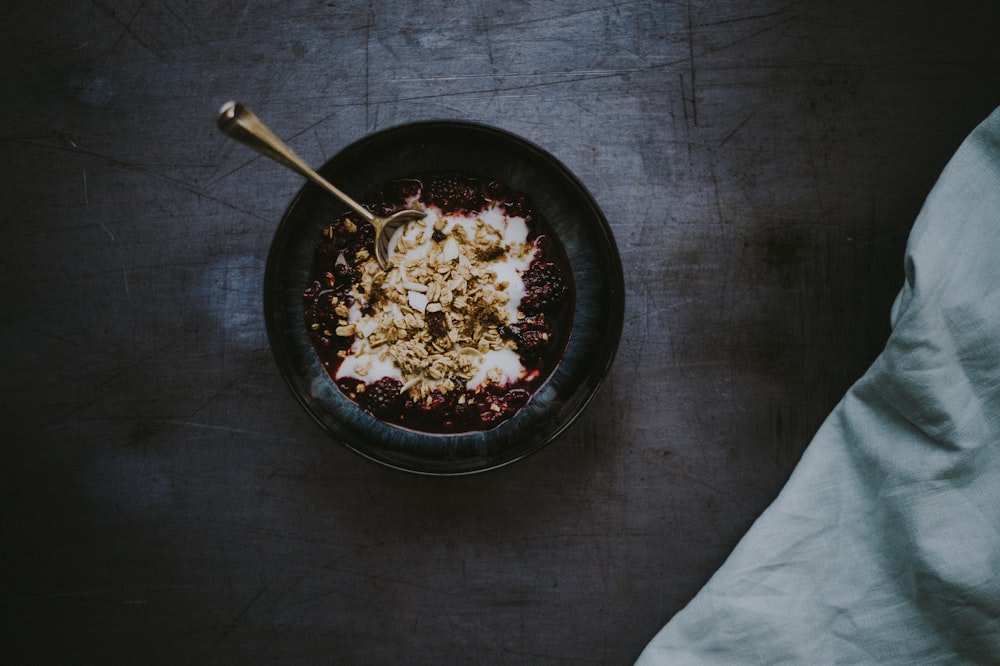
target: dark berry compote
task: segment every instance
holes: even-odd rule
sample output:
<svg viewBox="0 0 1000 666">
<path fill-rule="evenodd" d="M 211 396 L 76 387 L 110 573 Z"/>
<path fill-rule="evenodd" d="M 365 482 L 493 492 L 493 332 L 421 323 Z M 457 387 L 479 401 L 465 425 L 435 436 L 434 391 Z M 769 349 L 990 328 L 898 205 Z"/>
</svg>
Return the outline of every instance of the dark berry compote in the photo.
<svg viewBox="0 0 1000 666">
<path fill-rule="evenodd" d="M 569 341 L 574 305 L 574 283 L 565 252 L 529 199 L 503 185 L 466 175 L 437 174 L 392 182 L 365 199 L 371 211 L 384 216 L 408 207 L 426 211 L 426 218 L 406 224 L 392 237 L 390 270 L 383 270 L 374 259 L 374 228 L 352 212 L 326 226 L 315 250 L 310 286 L 304 292 L 305 327 L 312 345 L 340 390 L 371 415 L 393 425 L 435 434 L 489 430 L 513 416 L 552 374 Z"/>
</svg>

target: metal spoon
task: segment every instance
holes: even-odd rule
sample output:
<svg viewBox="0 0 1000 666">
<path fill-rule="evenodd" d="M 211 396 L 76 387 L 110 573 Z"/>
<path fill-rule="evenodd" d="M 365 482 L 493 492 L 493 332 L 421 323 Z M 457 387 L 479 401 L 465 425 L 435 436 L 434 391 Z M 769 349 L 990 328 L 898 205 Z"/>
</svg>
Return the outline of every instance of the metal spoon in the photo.
<svg viewBox="0 0 1000 666">
<path fill-rule="evenodd" d="M 426 213 L 416 210 L 402 210 L 388 217 L 376 216 L 326 180 L 313 169 L 267 127 L 259 118 L 242 104 L 231 101 L 223 105 L 219 112 L 218 125 L 223 133 L 304 176 L 340 200 L 375 228 L 375 257 L 383 270 L 389 270 L 389 242 L 393 232 L 404 223 L 425 217 Z"/>
</svg>

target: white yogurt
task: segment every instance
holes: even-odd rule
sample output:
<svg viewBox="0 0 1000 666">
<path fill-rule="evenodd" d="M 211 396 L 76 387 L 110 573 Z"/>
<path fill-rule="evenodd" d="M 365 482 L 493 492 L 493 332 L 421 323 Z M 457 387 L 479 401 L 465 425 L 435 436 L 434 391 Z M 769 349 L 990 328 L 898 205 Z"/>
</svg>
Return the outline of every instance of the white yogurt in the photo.
<svg viewBox="0 0 1000 666">
<path fill-rule="evenodd" d="M 432 231 L 439 220 L 445 221 L 442 231 L 446 236 L 441 249 L 441 260 L 448 261 L 458 259 L 461 264 L 485 269 L 496 275 L 492 288 L 506 293 L 508 300 L 503 308 L 508 325 L 518 320 L 518 309 L 524 294 L 522 274 L 528 267 L 538 251 L 536 245 L 528 243 L 528 225 L 523 218 L 509 215 L 497 205 L 470 215 L 445 214 L 431 205 L 422 224 L 411 223 L 396 229 L 390 241 L 390 253 L 394 264 L 400 268 L 390 274 L 399 274 L 398 284 L 407 285 L 408 277 L 402 267 L 409 261 L 425 262 L 433 246 Z M 386 354 L 384 347 L 369 345 L 369 339 L 375 332 L 371 318 L 365 318 L 356 304 L 350 310 L 348 321 L 357 327 L 357 336 L 336 373 L 336 378 L 352 377 L 368 384 L 386 376 L 396 378 L 409 386 L 422 379 L 406 375 Z M 486 383 L 495 382 L 502 386 L 512 384 L 525 376 L 526 370 L 518 353 L 510 347 L 479 352 L 467 349 L 462 351 L 476 363 L 474 375 L 465 383 L 468 390 L 475 391 Z M 496 241 L 503 252 L 493 260 L 485 262 L 467 252 L 468 244 L 457 242 L 455 232 L 460 225 L 468 238 L 473 238 L 480 224 L 496 232 Z M 417 312 L 425 313 L 429 302 L 427 294 L 417 288 L 406 292 L 407 304 Z M 390 303 L 392 317 L 401 316 L 400 307 Z M 404 250 L 399 250 L 402 240 L 406 246 Z M 384 288 L 393 288 L 396 284 L 390 283 Z"/>
</svg>

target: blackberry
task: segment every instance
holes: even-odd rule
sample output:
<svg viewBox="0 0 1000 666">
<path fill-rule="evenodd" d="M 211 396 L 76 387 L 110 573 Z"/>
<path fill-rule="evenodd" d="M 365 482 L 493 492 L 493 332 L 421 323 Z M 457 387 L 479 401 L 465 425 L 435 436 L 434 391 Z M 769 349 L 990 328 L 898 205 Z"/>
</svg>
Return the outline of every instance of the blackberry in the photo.
<svg viewBox="0 0 1000 666">
<path fill-rule="evenodd" d="M 381 191 L 366 200 L 372 201 L 383 209 L 392 212 L 399 209 L 398 207 L 408 199 L 418 195 L 422 185 L 420 181 L 416 179 L 400 179 L 390 183 Z"/>
<path fill-rule="evenodd" d="M 460 430 L 475 426 L 474 413 L 474 405 L 468 401 L 458 402 L 456 401 L 444 418 L 442 424 L 447 431 Z"/>
<path fill-rule="evenodd" d="M 336 296 L 334 291 L 330 290 L 325 290 L 318 294 L 314 301 L 314 307 L 313 311 L 317 320 L 327 324 L 335 324 L 338 320 L 338 316 L 335 311 L 337 303 L 333 303 Z"/>
<path fill-rule="evenodd" d="M 427 396 L 416 400 L 408 400 L 406 406 L 408 410 L 426 415 L 436 413 L 446 413 L 454 402 L 454 396 L 450 393 L 444 393 L 438 390 L 433 390 Z"/>
<path fill-rule="evenodd" d="M 374 251 L 374 228 L 366 222 L 340 219 L 323 229 L 323 239 L 317 247 L 315 258 L 322 270 L 326 270 L 327 276 L 333 275 L 338 268 L 344 265 L 344 261 L 351 265 L 355 264 L 358 253 L 365 249 L 370 256 Z"/>
<path fill-rule="evenodd" d="M 363 394 L 368 411 L 377 417 L 387 420 L 396 415 L 403 402 L 402 389 L 403 385 L 398 379 L 391 377 L 384 377 L 367 385 Z"/>
<path fill-rule="evenodd" d="M 480 427 L 484 427 L 489 428 L 505 419 L 511 415 L 512 411 L 504 401 L 502 397 L 489 392 L 484 392 L 477 397 L 477 406 L 479 410 L 478 419 Z"/>
<path fill-rule="evenodd" d="M 533 330 L 523 331 L 518 342 L 518 349 L 524 359 L 533 359 L 542 355 L 549 344 L 549 336 L 544 332 Z"/>
<path fill-rule="evenodd" d="M 470 178 L 463 178 L 456 176 L 444 176 L 429 179 L 424 185 L 422 198 L 425 202 L 436 206 L 446 213 L 463 213 L 480 210 L 487 202 L 478 181 Z"/>
<path fill-rule="evenodd" d="M 352 239 L 344 247 L 345 257 L 349 263 L 354 263 L 356 256 L 362 249 L 367 250 L 370 255 L 374 254 L 374 242 L 375 236 L 374 227 L 370 224 L 366 222 L 362 223 L 360 221 L 357 225 L 357 231 Z"/>
<path fill-rule="evenodd" d="M 515 217 L 521 217 L 528 223 L 532 222 L 532 205 L 525 195 L 521 194 L 516 194 L 513 199 L 505 202 L 504 206 L 508 214 Z"/>
<path fill-rule="evenodd" d="M 370 193 L 363 198 L 364 206 L 375 215 L 388 216 L 404 208 L 407 198 L 418 195 L 421 187 L 420 181 L 413 179 L 402 179 L 387 183 L 383 188 Z"/>
<path fill-rule="evenodd" d="M 549 345 L 552 338 L 552 331 L 551 326 L 544 314 L 540 314 L 520 319 L 515 324 L 499 326 L 499 332 L 501 337 L 515 341 L 518 351 L 526 361 L 534 360 L 542 356 Z"/>
<path fill-rule="evenodd" d="M 359 270 L 348 263 L 336 263 L 332 272 L 337 286 L 346 286 L 355 283 L 360 279 Z"/>
<path fill-rule="evenodd" d="M 455 429 L 455 419 L 460 416 L 458 412 L 458 393 L 454 391 L 433 390 L 428 394 L 415 399 L 407 394 L 402 409 L 402 414 L 399 422 L 409 427 L 421 430 L 440 430 L 449 431 Z"/>
<path fill-rule="evenodd" d="M 544 261 L 540 262 L 536 261 L 532 263 L 522 276 L 525 291 L 520 304 L 521 311 L 529 315 L 555 310 L 561 305 L 569 290 L 562 272 L 556 264 Z"/>
<path fill-rule="evenodd" d="M 338 303 L 350 304 L 349 296 L 341 291 L 329 289 L 317 281 L 303 293 L 304 310 L 307 333 L 313 341 L 325 348 L 345 348 L 350 345 L 351 339 L 333 334 L 339 323 L 339 317 L 335 312 Z"/>
<path fill-rule="evenodd" d="M 528 391 L 517 388 L 506 390 L 495 388 L 479 393 L 476 397 L 476 407 L 478 411 L 478 422 L 481 427 L 490 428 L 512 417 L 519 409 L 525 405 L 530 397 Z"/>
<path fill-rule="evenodd" d="M 504 399 L 509 408 L 516 410 L 524 406 L 528 401 L 531 395 L 527 390 L 519 388 L 511 388 L 504 395 Z"/>
</svg>

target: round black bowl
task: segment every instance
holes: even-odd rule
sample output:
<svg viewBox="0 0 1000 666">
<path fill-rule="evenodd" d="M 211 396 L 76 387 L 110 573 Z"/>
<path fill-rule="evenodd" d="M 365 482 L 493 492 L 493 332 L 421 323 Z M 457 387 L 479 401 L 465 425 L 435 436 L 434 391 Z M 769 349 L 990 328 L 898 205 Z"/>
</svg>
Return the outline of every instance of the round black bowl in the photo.
<svg viewBox="0 0 1000 666">
<path fill-rule="evenodd" d="M 317 187 L 307 183 L 295 197 L 278 226 L 267 261 L 264 285 L 265 317 L 270 344 L 284 380 L 309 414 L 337 441 L 365 457 L 394 468 L 432 475 L 468 474 L 502 466 L 537 451 L 561 433 L 588 404 L 605 377 L 617 349 L 623 323 L 624 289 L 620 258 L 608 222 L 588 192 L 567 168 L 539 147 L 509 133 L 486 125 L 454 121 L 430 121 L 407 124 L 375 133 L 348 146 L 320 168 L 320 173 L 344 191 L 359 197 L 386 182 L 427 173 L 458 172 L 506 183 L 511 190 L 527 194 L 567 252 L 577 293 L 572 328 L 566 352 L 550 378 L 515 416 L 491 430 L 458 434 L 427 434 L 389 425 L 372 417 L 341 393 L 320 362 L 305 333 L 302 294 L 308 283 L 312 257 L 323 228 L 348 209 Z"/>
</svg>

